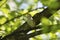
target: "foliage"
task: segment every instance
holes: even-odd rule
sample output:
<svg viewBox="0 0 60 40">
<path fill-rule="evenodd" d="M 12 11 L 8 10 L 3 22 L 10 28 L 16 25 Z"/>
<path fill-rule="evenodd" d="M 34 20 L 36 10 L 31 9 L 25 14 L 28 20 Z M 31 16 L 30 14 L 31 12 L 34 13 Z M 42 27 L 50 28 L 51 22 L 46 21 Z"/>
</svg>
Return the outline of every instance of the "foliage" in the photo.
<svg viewBox="0 0 60 40">
<path fill-rule="evenodd" d="M 60 9 L 59 11 L 60 5 L 59 6 L 60 2 L 59 0 L 29 0 L 31 1 L 27 0 L 0 0 L 0 39 L 3 40 L 60 40 L 60 35 L 59 37 L 60 31 Z M 37 7 L 40 5 L 39 2 L 41 3 L 42 7 Z"/>
</svg>

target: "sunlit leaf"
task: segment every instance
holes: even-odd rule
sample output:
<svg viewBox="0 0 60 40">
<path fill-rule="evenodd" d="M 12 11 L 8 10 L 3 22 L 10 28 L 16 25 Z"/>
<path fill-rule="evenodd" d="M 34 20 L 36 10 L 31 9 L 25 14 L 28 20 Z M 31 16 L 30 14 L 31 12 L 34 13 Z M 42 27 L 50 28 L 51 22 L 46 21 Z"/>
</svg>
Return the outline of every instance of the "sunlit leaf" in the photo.
<svg viewBox="0 0 60 40">
<path fill-rule="evenodd" d="M 52 25 L 51 21 L 48 19 L 43 17 L 41 20 L 42 24 L 48 26 L 48 25 Z"/>
<path fill-rule="evenodd" d="M 5 17 L 1 16 L 0 17 L 0 24 L 2 24 L 6 22 L 7 21 Z"/>
<path fill-rule="evenodd" d="M 0 0 L 0 7 L 4 5 L 7 1 L 5 0 Z"/>
<path fill-rule="evenodd" d="M 52 39 L 56 39 L 57 35 L 56 37 L 56 34 L 52 33 L 48 33 L 50 34 L 50 38 Z"/>
</svg>

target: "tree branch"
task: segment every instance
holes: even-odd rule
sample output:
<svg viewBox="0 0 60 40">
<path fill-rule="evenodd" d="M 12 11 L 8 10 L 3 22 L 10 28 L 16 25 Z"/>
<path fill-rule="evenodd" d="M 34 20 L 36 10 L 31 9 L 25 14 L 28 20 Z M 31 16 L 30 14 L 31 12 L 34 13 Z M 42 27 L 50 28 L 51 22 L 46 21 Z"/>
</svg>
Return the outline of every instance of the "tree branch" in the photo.
<svg viewBox="0 0 60 40">
<path fill-rule="evenodd" d="M 25 23 L 16 30 L 9 35 L 6 36 L 2 39 L 7 39 L 5 38 L 9 39 L 7 38 L 13 36 L 18 37 L 15 35 L 21 33 L 25 34 L 28 33 L 26 31 L 28 30 L 29 31 L 33 29 L 37 29 L 39 27 L 31 27 L 26 23 Z M 48 9 L 43 10 L 43 11 L 38 13 L 34 16 L 33 17 L 34 21 L 36 24 L 36 25 L 40 23 L 40 19 L 43 17 L 47 17 L 48 18 L 52 15 L 54 10 L 51 10 L 47 8 Z M 36 34 L 36 32 L 31 34 L 27 35 L 29 38 L 35 36 L 39 34 L 41 34 L 42 31 L 40 30 L 39 32 L 38 30 Z"/>
<path fill-rule="evenodd" d="M 37 31 L 27 35 L 28 37 L 29 38 L 42 34 L 42 30 L 38 31 Z"/>
</svg>

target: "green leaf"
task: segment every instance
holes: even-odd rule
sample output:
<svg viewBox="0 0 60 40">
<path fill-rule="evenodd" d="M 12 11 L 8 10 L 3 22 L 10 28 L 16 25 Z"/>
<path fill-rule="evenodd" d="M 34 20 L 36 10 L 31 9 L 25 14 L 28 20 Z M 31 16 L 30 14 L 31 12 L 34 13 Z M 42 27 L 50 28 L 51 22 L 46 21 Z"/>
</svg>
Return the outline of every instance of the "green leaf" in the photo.
<svg viewBox="0 0 60 40">
<path fill-rule="evenodd" d="M 46 26 L 51 25 L 52 25 L 52 22 L 48 19 L 44 17 L 41 19 L 42 24 Z"/>
<path fill-rule="evenodd" d="M 6 3 L 6 8 L 9 9 L 10 9 L 9 5 L 7 4 Z"/>
<path fill-rule="evenodd" d="M 5 17 L 1 16 L 0 17 L 0 24 L 3 24 L 7 21 Z"/>
<path fill-rule="evenodd" d="M 42 4 L 49 7 L 49 8 L 54 9 L 58 8 L 60 3 L 56 0 L 41 0 Z"/>
<path fill-rule="evenodd" d="M 7 0 L 0 0 L 0 7 L 4 5 L 5 3 L 6 5 Z"/>
</svg>

